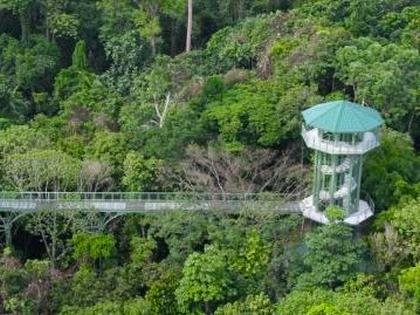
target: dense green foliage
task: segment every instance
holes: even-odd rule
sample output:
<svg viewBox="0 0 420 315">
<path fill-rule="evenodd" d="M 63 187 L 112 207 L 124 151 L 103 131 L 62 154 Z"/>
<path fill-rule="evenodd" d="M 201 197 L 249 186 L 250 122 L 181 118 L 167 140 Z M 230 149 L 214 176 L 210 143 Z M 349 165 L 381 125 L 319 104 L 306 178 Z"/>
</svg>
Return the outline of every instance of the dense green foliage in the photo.
<svg viewBox="0 0 420 315">
<path fill-rule="evenodd" d="M 123 216 L 52 209 L 29 214 L 4 227 L 0 259 L 0 314 L 401 314 L 417 314 L 420 310 L 419 274 L 420 252 L 420 129 L 419 92 L 420 81 L 419 30 L 420 9 L 416 0 L 193 0 L 192 51 L 185 52 L 188 0 L 0 0 L 0 191 L 58 191 L 145 191 L 276 192 L 287 198 L 300 198 L 309 191 L 311 160 L 300 139 L 301 110 L 327 100 L 348 99 L 374 107 L 383 115 L 386 124 L 381 137 L 381 146 L 365 158 L 362 191 L 373 198 L 378 214 L 356 230 L 342 223 L 339 209 L 330 209 L 332 225 L 318 226 L 299 217 L 254 209 L 240 209 L 235 214 L 218 211 L 178 212 Z M 10 219 L 6 213 L 0 213 L 2 223 Z"/>
</svg>

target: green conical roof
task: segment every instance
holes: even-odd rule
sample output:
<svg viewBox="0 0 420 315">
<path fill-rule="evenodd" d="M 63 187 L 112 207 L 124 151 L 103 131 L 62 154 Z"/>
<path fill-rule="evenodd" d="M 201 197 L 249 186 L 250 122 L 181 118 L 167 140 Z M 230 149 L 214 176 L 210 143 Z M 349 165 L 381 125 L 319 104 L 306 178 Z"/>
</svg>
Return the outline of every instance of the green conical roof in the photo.
<svg viewBox="0 0 420 315">
<path fill-rule="evenodd" d="M 316 105 L 302 112 L 306 124 L 312 127 L 317 128 L 334 133 L 354 133 L 372 130 L 383 124 L 383 120 L 380 115 L 375 109 L 347 101 L 342 100 L 340 101 L 334 101 Z"/>
</svg>

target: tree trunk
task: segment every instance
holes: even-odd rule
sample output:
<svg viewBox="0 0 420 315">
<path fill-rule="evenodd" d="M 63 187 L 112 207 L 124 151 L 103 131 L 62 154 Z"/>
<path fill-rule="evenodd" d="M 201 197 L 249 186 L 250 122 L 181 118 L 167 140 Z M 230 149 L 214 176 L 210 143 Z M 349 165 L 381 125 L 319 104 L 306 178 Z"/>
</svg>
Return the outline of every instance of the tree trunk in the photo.
<svg viewBox="0 0 420 315">
<path fill-rule="evenodd" d="M 170 53 L 173 58 L 177 53 L 177 44 L 176 40 L 177 32 L 177 23 L 176 19 L 173 19 L 172 23 L 171 32 L 171 37 Z"/>
<path fill-rule="evenodd" d="M 12 225 L 8 223 L 4 225 L 5 240 L 6 246 L 11 248 L 12 246 Z"/>
<path fill-rule="evenodd" d="M 193 0 L 188 0 L 188 18 L 187 27 L 186 46 L 186 52 L 189 52 L 191 49 L 191 42 L 192 32 L 193 14 Z"/>
<path fill-rule="evenodd" d="M 205 314 L 207 315 L 211 315 L 211 310 L 210 305 L 208 301 L 205 301 L 204 304 L 205 310 Z"/>
<path fill-rule="evenodd" d="M 20 12 L 19 17 L 21 29 L 21 41 L 26 47 L 29 42 L 30 28 L 30 15 L 29 8 L 27 9 L 25 8 Z"/>
<path fill-rule="evenodd" d="M 153 57 L 156 56 L 156 40 L 155 36 L 152 36 L 150 40 L 151 48 L 151 52 Z"/>
</svg>

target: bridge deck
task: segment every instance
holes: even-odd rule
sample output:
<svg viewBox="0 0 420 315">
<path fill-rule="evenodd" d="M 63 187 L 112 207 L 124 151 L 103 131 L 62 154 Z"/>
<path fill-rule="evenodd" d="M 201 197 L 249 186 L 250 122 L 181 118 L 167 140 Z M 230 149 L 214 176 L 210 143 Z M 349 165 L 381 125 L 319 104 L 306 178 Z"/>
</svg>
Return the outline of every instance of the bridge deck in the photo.
<svg viewBox="0 0 420 315">
<path fill-rule="evenodd" d="M 238 209 L 242 207 L 272 210 L 284 213 L 301 213 L 300 202 L 294 202 L 284 203 L 278 194 L 260 193 L 215 194 L 207 193 L 185 193 L 133 192 L 110 192 L 102 193 L 80 192 L 0 192 L 0 211 L 17 212 L 31 212 L 43 209 L 53 209 L 108 212 L 135 213 L 174 210 L 199 210 L 220 209 L 231 210 Z"/>
</svg>

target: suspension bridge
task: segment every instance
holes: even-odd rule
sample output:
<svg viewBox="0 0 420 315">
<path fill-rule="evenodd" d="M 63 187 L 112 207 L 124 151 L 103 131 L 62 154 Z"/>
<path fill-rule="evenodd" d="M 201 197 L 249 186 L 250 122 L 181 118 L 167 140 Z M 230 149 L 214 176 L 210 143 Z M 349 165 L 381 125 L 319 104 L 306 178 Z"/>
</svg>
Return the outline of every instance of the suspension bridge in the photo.
<svg viewBox="0 0 420 315">
<path fill-rule="evenodd" d="M 301 211 L 300 206 L 300 202 L 283 202 L 279 194 L 269 193 L 197 193 L 175 192 L 0 192 L 0 212 L 33 212 L 45 209 L 90 211 L 124 213 L 138 213 L 155 212 L 173 210 L 186 210 L 184 211 L 219 209 L 228 210 L 234 210 L 244 206 L 262 208 L 266 208 L 283 213 L 298 213 Z"/>
<path fill-rule="evenodd" d="M 103 227 L 117 217 L 125 214 L 136 213 L 161 213 L 171 211 L 203 211 L 218 210 L 230 213 L 243 209 L 268 211 L 285 214 L 301 213 L 301 202 L 284 202 L 279 194 L 271 193 L 196 193 L 174 192 L 0 192 L 0 230 L 5 233 L 6 244 L 11 244 L 13 224 L 23 216 L 43 211 L 63 211 L 96 212 L 102 215 L 102 220 L 99 224 Z"/>
</svg>

